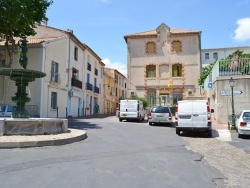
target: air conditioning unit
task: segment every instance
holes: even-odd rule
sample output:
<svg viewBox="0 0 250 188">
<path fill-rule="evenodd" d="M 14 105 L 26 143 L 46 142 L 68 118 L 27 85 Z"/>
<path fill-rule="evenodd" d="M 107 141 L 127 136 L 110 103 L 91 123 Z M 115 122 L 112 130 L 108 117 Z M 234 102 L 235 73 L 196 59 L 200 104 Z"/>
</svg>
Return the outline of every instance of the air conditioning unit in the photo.
<svg viewBox="0 0 250 188">
<path fill-rule="evenodd" d="M 194 94 L 194 91 L 191 89 L 188 90 L 188 95 L 191 96 Z"/>
<path fill-rule="evenodd" d="M 132 97 L 136 96 L 136 92 L 131 92 L 131 97 Z"/>
</svg>

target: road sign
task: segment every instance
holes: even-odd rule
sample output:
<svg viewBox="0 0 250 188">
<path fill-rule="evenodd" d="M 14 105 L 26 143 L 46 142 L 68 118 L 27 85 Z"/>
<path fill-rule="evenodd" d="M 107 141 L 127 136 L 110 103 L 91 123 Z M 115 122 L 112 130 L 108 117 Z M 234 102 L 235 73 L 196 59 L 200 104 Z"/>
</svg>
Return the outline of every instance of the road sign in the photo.
<svg viewBox="0 0 250 188">
<path fill-rule="evenodd" d="M 232 92 L 229 90 L 222 90 L 221 93 L 221 95 L 226 96 L 232 95 Z M 238 90 L 234 90 L 233 93 L 235 95 L 239 95 L 243 93 L 242 91 Z"/>
<path fill-rule="evenodd" d="M 212 88 L 212 82 L 209 82 L 208 84 L 208 88 Z"/>
</svg>

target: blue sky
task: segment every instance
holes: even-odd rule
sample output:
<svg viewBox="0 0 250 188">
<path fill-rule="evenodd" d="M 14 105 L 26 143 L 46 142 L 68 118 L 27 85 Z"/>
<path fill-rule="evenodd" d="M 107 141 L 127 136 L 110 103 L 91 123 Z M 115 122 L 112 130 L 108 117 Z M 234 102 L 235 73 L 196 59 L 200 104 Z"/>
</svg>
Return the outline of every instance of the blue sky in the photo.
<svg viewBox="0 0 250 188">
<path fill-rule="evenodd" d="M 124 37 L 126 35 L 155 29 L 163 22 L 171 28 L 189 29 L 202 31 L 202 49 L 213 48 L 233 47 L 240 46 L 250 46 L 250 0 L 170 0 L 85 0 L 54 0 L 54 3 L 47 9 L 47 16 L 49 19 L 48 25 L 54 27 L 65 30 L 71 28 L 78 39 L 92 48 L 99 56 L 107 66 L 118 70 L 126 76 L 127 56 L 127 46 Z"/>
</svg>

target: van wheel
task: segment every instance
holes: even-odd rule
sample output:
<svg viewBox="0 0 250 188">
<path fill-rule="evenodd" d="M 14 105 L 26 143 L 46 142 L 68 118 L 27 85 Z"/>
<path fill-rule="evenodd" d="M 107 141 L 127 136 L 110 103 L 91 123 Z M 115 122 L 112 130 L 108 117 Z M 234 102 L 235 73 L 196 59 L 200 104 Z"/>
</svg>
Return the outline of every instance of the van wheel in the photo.
<svg viewBox="0 0 250 188">
<path fill-rule="evenodd" d="M 122 122 L 122 120 L 123 119 L 119 118 L 119 121 Z"/>
<path fill-rule="evenodd" d="M 180 130 L 178 129 L 176 129 L 176 134 L 179 135 L 180 135 Z"/>
<path fill-rule="evenodd" d="M 152 126 L 152 122 L 149 122 L 149 125 Z"/>
<path fill-rule="evenodd" d="M 207 137 L 210 138 L 212 137 L 212 130 L 208 130 L 210 131 L 207 131 Z"/>
</svg>

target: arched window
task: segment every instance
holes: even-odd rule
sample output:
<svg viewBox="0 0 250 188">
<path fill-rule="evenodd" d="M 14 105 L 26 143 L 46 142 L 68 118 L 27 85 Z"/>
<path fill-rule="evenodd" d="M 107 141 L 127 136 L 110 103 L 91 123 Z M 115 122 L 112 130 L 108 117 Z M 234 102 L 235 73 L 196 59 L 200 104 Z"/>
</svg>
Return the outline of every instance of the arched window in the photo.
<svg viewBox="0 0 250 188">
<path fill-rule="evenodd" d="M 148 65 L 146 68 L 146 75 L 147 79 L 149 77 L 156 77 L 156 66 L 154 65 Z"/>
<path fill-rule="evenodd" d="M 172 77 L 182 77 L 182 65 L 180 64 L 176 64 L 172 65 Z"/>
<path fill-rule="evenodd" d="M 156 53 L 156 44 L 153 42 L 148 42 L 146 45 L 146 53 L 150 54 L 155 53 Z"/>
<path fill-rule="evenodd" d="M 177 53 L 178 53 L 182 51 L 182 45 L 180 41 L 173 41 L 172 44 L 172 52 Z"/>
</svg>

